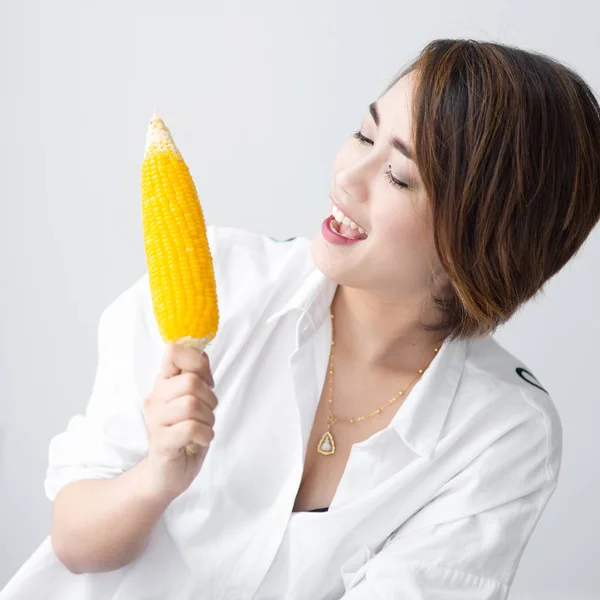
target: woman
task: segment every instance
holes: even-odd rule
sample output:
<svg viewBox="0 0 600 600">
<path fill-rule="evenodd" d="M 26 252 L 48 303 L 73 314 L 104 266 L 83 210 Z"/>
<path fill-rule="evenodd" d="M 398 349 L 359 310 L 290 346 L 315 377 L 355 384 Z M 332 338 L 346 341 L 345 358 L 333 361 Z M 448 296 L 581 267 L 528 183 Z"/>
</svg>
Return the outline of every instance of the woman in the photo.
<svg viewBox="0 0 600 600">
<path fill-rule="evenodd" d="M 153 318 L 146 274 L 113 302 L 100 320 L 98 371 L 86 414 L 72 418 L 66 431 L 52 440 L 46 492 L 55 503 L 52 533 L 11 581 L 0 598 L 121 599 L 330 599 L 417 598 L 492 600 L 506 599 L 523 551 L 557 484 L 562 450 L 562 424 L 551 397 L 531 371 L 490 336 L 569 261 L 600 219 L 600 109 L 591 91 L 576 73 L 546 56 L 488 42 L 435 39 L 366 110 L 360 128 L 348 140 L 335 160 L 331 202 L 334 220 L 328 217 L 313 241 L 298 237 L 281 244 L 262 235 L 226 227 L 208 227 L 222 315 L 219 333 L 205 355 L 161 342 Z M 182 450 L 192 440 L 203 450 L 190 458 Z"/>
</svg>

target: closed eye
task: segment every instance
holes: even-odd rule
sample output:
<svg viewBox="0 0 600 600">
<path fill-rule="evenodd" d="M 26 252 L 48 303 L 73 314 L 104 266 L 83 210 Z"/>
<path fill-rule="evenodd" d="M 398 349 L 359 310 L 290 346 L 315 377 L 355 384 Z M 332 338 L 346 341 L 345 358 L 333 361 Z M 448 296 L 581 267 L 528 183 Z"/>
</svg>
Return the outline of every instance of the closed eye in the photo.
<svg viewBox="0 0 600 600">
<path fill-rule="evenodd" d="M 409 187 L 406 183 L 394 178 L 391 172 L 391 168 L 385 172 L 386 177 L 391 184 L 400 189 L 404 189 Z M 375 143 L 373 141 L 363 135 L 360 130 L 356 130 L 358 131 L 353 132 L 353 137 L 359 140 L 361 144 L 369 145 L 373 145 Z"/>
<path fill-rule="evenodd" d="M 359 140 L 362 143 L 370 145 L 373 145 L 374 143 L 373 141 L 363 135 L 360 130 L 358 130 L 353 133 L 353 136 Z"/>
</svg>

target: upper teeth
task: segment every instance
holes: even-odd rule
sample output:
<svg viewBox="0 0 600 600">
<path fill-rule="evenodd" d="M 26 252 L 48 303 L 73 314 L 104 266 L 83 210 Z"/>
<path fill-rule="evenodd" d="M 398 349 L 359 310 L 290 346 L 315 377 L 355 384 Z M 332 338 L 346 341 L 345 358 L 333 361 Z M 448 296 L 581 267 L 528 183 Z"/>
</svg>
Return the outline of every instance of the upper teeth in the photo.
<svg viewBox="0 0 600 600">
<path fill-rule="evenodd" d="M 349 225 L 353 229 L 358 229 L 361 234 L 365 234 L 365 231 L 348 217 L 334 205 L 333 204 L 332 210 L 332 214 L 337 222 L 341 224 Z"/>
</svg>

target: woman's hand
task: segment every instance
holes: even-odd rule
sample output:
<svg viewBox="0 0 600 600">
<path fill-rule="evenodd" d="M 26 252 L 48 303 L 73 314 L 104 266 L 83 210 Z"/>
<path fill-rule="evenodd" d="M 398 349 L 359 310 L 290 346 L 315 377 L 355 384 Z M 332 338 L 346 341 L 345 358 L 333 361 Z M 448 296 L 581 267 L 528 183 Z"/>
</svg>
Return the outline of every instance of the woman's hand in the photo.
<svg viewBox="0 0 600 600">
<path fill-rule="evenodd" d="M 152 392 L 144 398 L 143 406 L 149 443 L 148 462 L 149 486 L 153 493 L 160 497 L 173 499 L 186 490 L 200 471 L 210 443 L 214 436 L 214 410 L 219 402 L 212 390 L 214 383 L 207 354 L 199 353 L 196 349 L 175 343 L 169 343 L 166 348 L 159 373 Z M 184 449 L 192 441 L 200 447 L 191 457 Z"/>
</svg>

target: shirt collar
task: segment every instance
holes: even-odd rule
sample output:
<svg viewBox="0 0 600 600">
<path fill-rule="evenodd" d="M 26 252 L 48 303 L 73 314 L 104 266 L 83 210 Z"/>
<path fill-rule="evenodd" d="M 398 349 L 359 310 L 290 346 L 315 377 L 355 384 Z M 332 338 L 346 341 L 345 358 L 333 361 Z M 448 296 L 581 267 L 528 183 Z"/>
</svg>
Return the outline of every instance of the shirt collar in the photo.
<svg viewBox="0 0 600 600">
<path fill-rule="evenodd" d="M 395 428 L 404 441 L 414 452 L 428 459 L 434 454 L 442 429 L 459 385 L 468 352 L 470 340 L 452 340 L 446 339 L 421 377 L 412 388 L 403 404 L 389 425 Z"/>
<path fill-rule="evenodd" d="M 328 278 L 315 266 L 304 279 L 299 287 L 296 291 L 288 300 L 281 309 L 270 316 L 267 320 L 268 324 L 295 309 L 299 310 L 308 317 L 311 323 L 312 327 L 316 330 L 325 316 L 329 316 L 330 308 L 338 283 Z"/>
<path fill-rule="evenodd" d="M 452 402 L 457 392 L 467 355 L 470 341 L 446 339 L 421 377 L 412 388 L 403 404 L 389 424 L 389 428 L 394 429 L 410 449 L 421 456 L 428 459 L 433 455 Z M 315 267 L 281 309 L 268 318 L 267 324 L 296 308 L 308 318 L 314 330 L 318 329 L 324 319 L 329 317 L 331 304 L 338 284 L 324 275 L 319 269 Z"/>
</svg>

